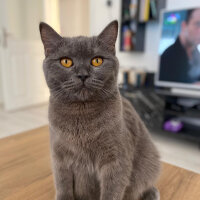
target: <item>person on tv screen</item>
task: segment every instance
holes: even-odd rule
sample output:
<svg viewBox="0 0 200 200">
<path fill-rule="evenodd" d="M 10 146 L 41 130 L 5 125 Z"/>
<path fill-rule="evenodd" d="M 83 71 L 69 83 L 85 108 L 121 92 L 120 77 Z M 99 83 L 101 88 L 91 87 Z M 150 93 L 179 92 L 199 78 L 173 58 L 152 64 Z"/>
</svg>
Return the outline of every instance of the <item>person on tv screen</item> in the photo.
<svg viewBox="0 0 200 200">
<path fill-rule="evenodd" d="M 165 81 L 176 82 L 187 83 L 200 84 L 200 53 L 197 47 L 200 43 L 200 9 L 192 9 L 187 12 L 186 19 L 182 22 L 181 26 L 181 30 L 179 35 L 176 40 L 175 43 L 168 47 L 161 56 L 160 67 L 160 80 Z"/>
</svg>

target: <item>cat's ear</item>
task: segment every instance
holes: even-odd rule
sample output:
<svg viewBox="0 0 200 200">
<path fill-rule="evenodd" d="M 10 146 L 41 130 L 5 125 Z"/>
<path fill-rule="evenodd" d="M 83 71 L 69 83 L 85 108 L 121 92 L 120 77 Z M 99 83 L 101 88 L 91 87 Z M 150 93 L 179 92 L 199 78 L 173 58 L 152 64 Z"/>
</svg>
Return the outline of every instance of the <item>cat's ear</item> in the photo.
<svg viewBox="0 0 200 200">
<path fill-rule="evenodd" d="M 56 46 L 58 42 L 62 40 L 62 37 L 51 27 L 47 24 L 43 22 L 40 22 L 39 27 L 41 38 L 42 41 L 44 46 L 45 52 L 45 56 L 47 56 L 53 51 Z"/>
<path fill-rule="evenodd" d="M 118 22 L 119 21 L 115 20 L 113 21 L 106 26 L 102 32 L 98 35 L 98 39 L 101 41 L 102 41 L 106 44 L 107 44 L 110 49 L 111 50 L 115 50 L 115 43 L 117 38 L 118 32 Z"/>
</svg>

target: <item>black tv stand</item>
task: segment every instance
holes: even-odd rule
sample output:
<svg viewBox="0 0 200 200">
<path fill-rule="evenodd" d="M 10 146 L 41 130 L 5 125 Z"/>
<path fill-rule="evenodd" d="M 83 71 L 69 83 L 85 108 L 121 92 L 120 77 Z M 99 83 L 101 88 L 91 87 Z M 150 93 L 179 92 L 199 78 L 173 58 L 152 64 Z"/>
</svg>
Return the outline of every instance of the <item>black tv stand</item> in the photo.
<svg viewBox="0 0 200 200">
<path fill-rule="evenodd" d="M 180 104 L 179 100 L 184 97 L 180 97 L 169 95 L 157 93 L 157 88 L 138 88 L 131 87 L 124 89 L 120 88 L 121 95 L 129 99 L 132 104 L 146 125 L 150 132 L 156 132 L 160 134 L 169 134 L 188 139 L 200 142 L 200 126 L 198 126 L 198 119 L 200 123 L 200 103 L 196 105 L 190 107 Z M 183 128 L 177 132 L 173 132 L 165 130 L 163 128 L 166 121 L 171 119 L 175 119 L 182 120 Z M 191 100 L 191 98 L 185 97 L 183 98 L 186 99 Z"/>
</svg>

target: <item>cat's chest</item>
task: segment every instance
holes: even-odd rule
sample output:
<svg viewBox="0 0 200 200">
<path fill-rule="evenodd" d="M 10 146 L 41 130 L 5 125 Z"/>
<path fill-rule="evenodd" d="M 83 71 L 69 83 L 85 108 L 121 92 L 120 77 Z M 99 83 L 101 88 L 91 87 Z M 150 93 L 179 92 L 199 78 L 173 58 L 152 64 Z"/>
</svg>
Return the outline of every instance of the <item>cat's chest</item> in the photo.
<svg viewBox="0 0 200 200">
<path fill-rule="evenodd" d="M 104 117 L 99 114 L 98 116 L 86 115 L 67 115 L 67 114 L 63 116 L 61 113 L 54 113 L 49 117 L 49 121 L 52 127 L 63 134 L 80 135 L 86 135 L 89 133 L 95 132 L 104 127 L 105 127 L 105 117 Z"/>
<path fill-rule="evenodd" d="M 73 170 L 76 174 L 80 172 L 91 175 L 94 174 L 95 168 L 95 155 L 91 148 L 91 145 L 84 140 L 79 139 L 81 138 L 65 137 L 67 138 L 61 138 L 59 139 L 61 140 L 57 141 L 57 145 L 54 145 L 54 149 L 57 149 L 57 152 L 58 150 L 58 148 L 62 151 L 57 153 L 62 153 L 62 156 L 61 156 L 65 164 L 71 166 Z"/>
<path fill-rule="evenodd" d="M 74 171 L 74 172 L 79 173 L 81 170 L 82 172 L 83 173 L 89 174 L 91 175 L 95 173 L 95 163 L 94 158 L 93 160 L 90 154 L 91 153 L 82 152 L 78 154 L 75 154 L 75 155 L 72 162 L 72 167 Z"/>
<path fill-rule="evenodd" d="M 51 118 L 50 123 L 51 126 L 54 131 L 59 138 L 60 136 L 60 140 L 65 142 L 66 145 L 75 152 L 78 151 L 86 152 L 91 151 L 91 148 L 93 148 L 94 144 L 97 140 L 99 135 L 106 131 L 110 126 L 109 121 L 105 122 L 105 117 L 104 120 L 101 116 L 94 118 L 87 116 L 70 116 L 72 117 L 60 118 Z"/>
<path fill-rule="evenodd" d="M 119 120 L 119 113 L 116 114 L 111 108 L 107 109 L 103 108 L 101 110 L 99 109 L 92 109 L 91 111 L 87 111 L 87 109 L 82 108 L 78 113 L 77 109 L 65 110 L 63 107 L 63 110 L 57 110 L 55 106 L 50 105 L 49 110 L 49 121 L 51 125 L 51 126 L 65 134 L 80 135 L 86 135 L 90 133 L 94 133 L 99 132 L 103 130 L 109 129 L 110 127 L 115 125 Z M 97 104 L 95 107 L 99 107 Z"/>
</svg>

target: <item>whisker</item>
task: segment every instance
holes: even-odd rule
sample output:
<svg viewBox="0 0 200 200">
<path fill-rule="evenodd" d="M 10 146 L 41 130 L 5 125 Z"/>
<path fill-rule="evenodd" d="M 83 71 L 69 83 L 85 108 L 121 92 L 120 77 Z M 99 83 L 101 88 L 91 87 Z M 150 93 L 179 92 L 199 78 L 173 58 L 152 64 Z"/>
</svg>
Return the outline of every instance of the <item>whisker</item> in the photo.
<svg viewBox="0 0 200 200">
<path fill-rule="evenodd" d="M 62 86 L 62 89 L 68 89 L 75 86 L 77 84 L 72 84 L 70 85 Z"/>
<path fill-rule="evenodd" d="M 98 83 L 103 84 L 103 81 L 96 79 L 92 79 L 92 82 L 94 82 Z"/>
<path fill-rule="evenodd" d="M 74 83 L 74 81 L 70 80 L 68 81 L 63 82 L 63 84 L 64 86 L 70 84 Z"/>
<path fill-rule="evenodd" d="M 101 85 L 99 88 L 98 86 L 100 85 L 93 85 L 90 87 L 97 89 L 107 97 L 109 97 L 109 94 L 113 94 L 111 92 L 107 91 L 107 90 L 102 88 Z"/>
<path fill-rule="evenodd" d="M 58 90 L 55 94 L 54 92 L 54 97 L 57 98 L 59 98 L 64 91 L 62 90 Z"/>
<path fill-rule="evenodd" d="M 103 88 L 100 89 L 108 98 L 109 94 L 108 96 L 109 93 L 105 90 Z"/>
<path fill-rule="evenodd" d="M 102 82 L 98 82 L 92 81 L 93 85 L 95 85 L 101 87 L 103 86 L 103 82 L 101 83 Z"/>
<path fill-rule="evenodd" d="M 104 88 L 101 89 L 103 90 L 107 93 L 112 94 L 109 90 L 107 90 Z"/>
<path fill-rule="evenodd" d="M 101 89 L 101 86 L 93 84 L 94 85 L 91 85 L 92 88 L 97 89 Z"/>
</svg>

